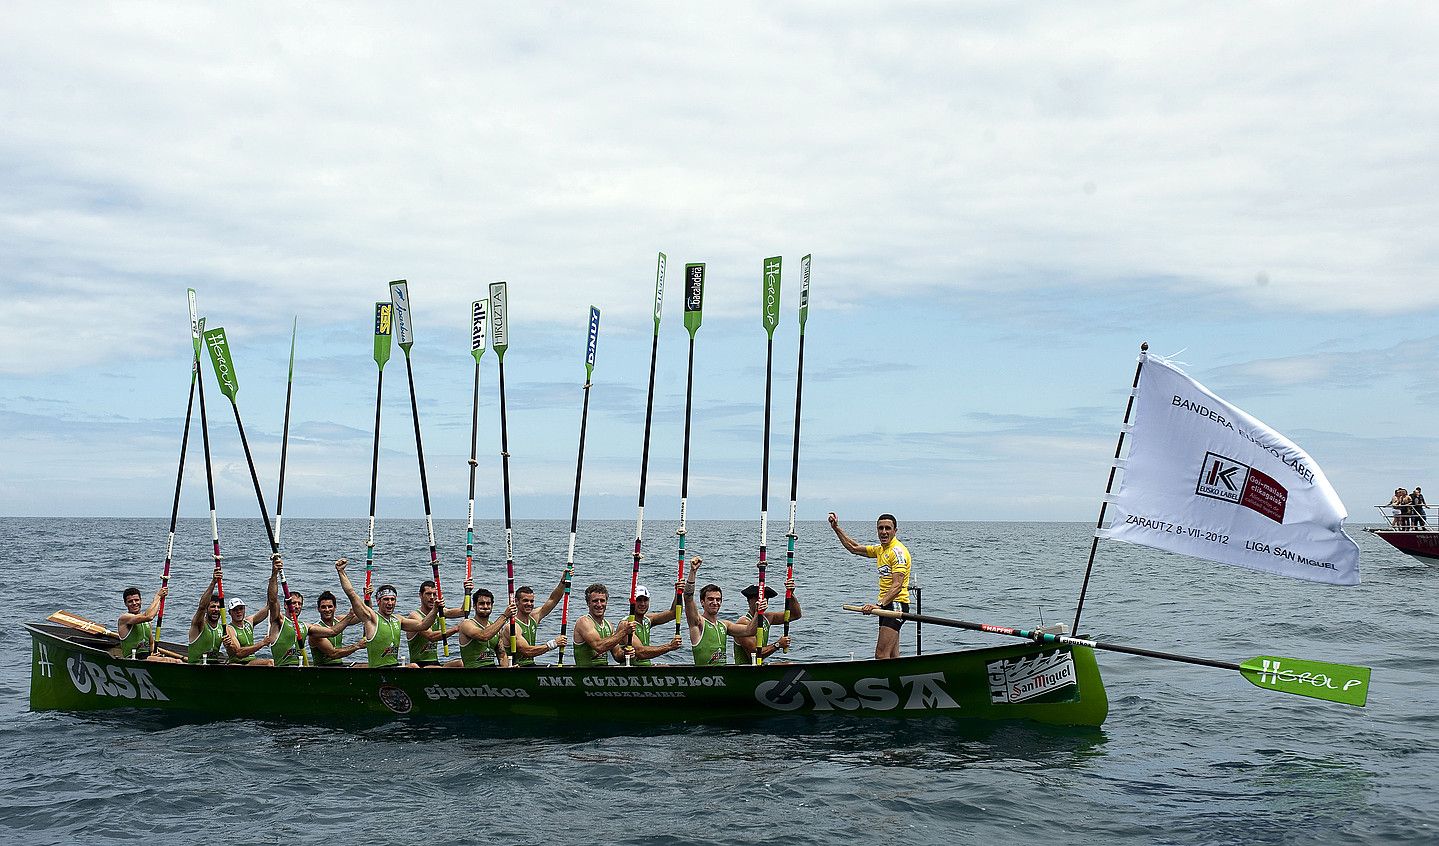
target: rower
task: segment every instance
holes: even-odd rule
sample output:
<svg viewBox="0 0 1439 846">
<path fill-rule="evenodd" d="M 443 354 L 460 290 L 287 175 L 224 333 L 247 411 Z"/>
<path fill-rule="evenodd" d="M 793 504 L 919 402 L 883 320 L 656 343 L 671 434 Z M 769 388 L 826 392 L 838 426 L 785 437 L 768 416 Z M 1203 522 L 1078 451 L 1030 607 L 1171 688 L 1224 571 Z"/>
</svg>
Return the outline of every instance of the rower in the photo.
<svg viewBox="0 0 1439 846">
<path fill-rule="evenodd" d="M 393 667 L 399 665 L 399 650 L 403 632 L 418 632 L 430 629 L 437 617 L 438 607 L 432 607 L 429 614 L 417 622 L 408 618 L 395 616 L 397 593 L 394 587 L 388 584 L 381 585 L 375 595 L 376 607 L 372 608 L 365 604 L 345 573 L 347 559 L 339 558 L 335 565 L 342 587 L 354 610 L 364 624 L 364 633 L 369 667 Z M 413 667 L 418 665 L 410 664 L 405 666 Z"/>
<path fill-rule="evenodd" d="M 700 666 L 727 664 L 727 653 L 725 641 L 727 637 L 754 637 L 758 629 L 760 619 L 767 609 L 767 598 L 760 598 L 756 604 L 757 614 L 749 618 L 749 623 L 743 624 L 718 619 L 723 600 L 721 587 L 713 583 L 707 584 L 700 590 L 700 602 L 703 610 L 697 609 L 694 598 L 696 574 L 704 560 L 696 555 L 691 562 L 691 568 L 684 585 L 685 610 L 688 623 L 694 663 Z"/>
<path fill-rule="evenodd" d="M 510 666 L 509 656 L 501 644 L 501 632 L 514 614 L 514 606 L 509 606 L 493 624 L 489 618 L 494 606 L 494 596 L 488 589 L 481 588 L 474 591 L 472 598 L 473 617 L 464 619 L 458 626 L 460 657 L 445 663 L 447 667 L 483 668 L 504 667 Z"/>
<path fill-rule="evenodd" d="M 624 654 L 620 645 L 626 635 L 635 630 L 635 622 L 627 618 L 614 628 L 605 618 L 608 600 L 608 591 L 606 585 L 595 583 L 586 588 L 585 597 L 588 613 L 577 620 L 575 627 L 576 641 L 574 651 L 575 667 L 607 666 L 612 653 L 618 660 L 623 660 Z"/>
<path fill-rule="evenodd" d="M 408 639 L 409 654 L 411 663 L 421 667 L 440 667 L 437 644 L 442 638 L 446 638 L 458 631 L 458 627 L 446 629 L 444 623 L 445 618 L 462 618 L 466 615 L 461 607 L 442 609 L 436 614 L 438 591 L 435 581 L 427 579 L 421 583 L 419 591 L 420 607 L 406 615 L 405 619 L 417 624 L 425 618 L 433 621 L 423 630 L 407 628 L 412 633 Z M 465 581 L 466 594 L 472 589 L 472 582 Z"/>
<path fill-rule="evenodd" d="M 256 653 L 274 644 L 273 636 L 278 632 L 274 627 L 270 627 L 268 636 L 260 642 L 256 644 L 254 633 L 254 625 L 269 616 L 269 605 L 252 615 L 247 615 L 247 605 L 241 597 L 234 597 L 229 600 L 229 611 L 231 619 L 231 629 L 234 634 L 235 650 L 228 650 L 230 662 L 248 666 L 271 666 L 274 662 L 270 659 L 253 657 Z"/>
<path fill-rule="evenodd" d="M 733 640 L 734 661 L 736 665 L 753 665 L 756 652 L 763 661 L 782 649 L 787 651 L 792 642 L 788 635 L 784 635 L 774 642 L 770 643 L 770 629 L 772 624 L 782 624 L 785 620 L 785 610 L 759 614 L 759 626 L 755 636 L 735 636 Z M 741 592 L 748 601 L 748 612 L 736 622 L 743 627 L 758 614 L 757 608 L 759 592 L 759 585 L 750 585 Z M 794 593 L 794 580 L 786 580 L 787 607 L 790 613 L 789 620 L 794 621 L 800 619 L 802 614 L 799 602 Z M 766 584 L 764 594 L 770 600 L 779 594 Z"/>
<path fill-rule="evenodd" d="M 364 639 L 348 646 L 344 645 L 344 629 L 360 619 L 352 608 L 345 617 L 336 619 L 337 599 L 333 593 L 327 590 L 320 594 L 317 600 L 317 609 L 322 625 L 310 627 L 308 638 L 315 667 L 344 667 L 344 660 L 366 646 Z M 335 633 L 328 636 L 322 632 L 326 629 Z"/>
<path fill-rule="evenodd" d="M 223 574 L 218 565 L 213 572 L 212 579 L 202 596 L 189 627 L 188 636 L 187 663 L 196 664 L 219 661 L 226 637 L 233 637 L 224 629 L 222 601 L 215 593 Z"/>
<path fill-rule="evenodd" d="M 828 515 L 829 523 L 844 547 L 853 554 L 875 558 L 878 571 L 879 596 L 877 603 L 864 604 L 863 613 L 872 615 L 876 608 L 894 611 L 896 602 L 904 613 L 909 613 L 909 586 L 912 564 L 912 558 L 906 546 L 897 539 L 897 519 L 891 514 L 882 514 L 877 518 L 876 531 L 880 543 L 876 545 L 862 545 L 857 543 L 839 526 L 836 514 L 832 511 Z M 899 657 L 899 633 L 904 619 L 881 615 L 875 654 L 876 659 Z"/>
<path fill-rule="evenodd" d="M 514 602 L 516 609 L 515 618 L 519 634 L 525 643 L 530 645 L 529 649 L 519 648 L 517 666 L 533 665 L 535 657 L 548 650 L 537 640 L 538 626 L 553 610 L 560 601 L 564 593 L 565 581 L 563 576 L 542 605 L 536 608 L 534 588 L 527 586 L 522 586 L 515 591 Z"/>
<path fill-rule="evenodd" d="M 168 594 L 168 588 L 163 587 L 158 590 L 148 607 L 141 611 L 142 594 L 138 587 L 131 586 L 122 591 L 122 598 L 127 610 L 118 617 L 117 630 L 120 637 L 120 657 L 144 660 L 150 657 L 150 647 L 152 636 L 152 621 L 158 613 L 161 601 Z"/>
<path fill-rule="evenodd" d="M 650 613 L 651 597 L 646 585 L 638 585 L 635 591 L 636 626 L 632 646 L 634 652 L 631 664 L 635 666 L 651 666 L 653 658 L 679 649 L 682 645 L 682 639 L 677 630 L 669 642 L 659 645 L 651 645 L 651 626 L 661 625 L 675 621 L 676 608 L 672 605 L 662 612 Z M 675 593 L 679 593 L 682 584 L 677 581 Z"/>
</svg>

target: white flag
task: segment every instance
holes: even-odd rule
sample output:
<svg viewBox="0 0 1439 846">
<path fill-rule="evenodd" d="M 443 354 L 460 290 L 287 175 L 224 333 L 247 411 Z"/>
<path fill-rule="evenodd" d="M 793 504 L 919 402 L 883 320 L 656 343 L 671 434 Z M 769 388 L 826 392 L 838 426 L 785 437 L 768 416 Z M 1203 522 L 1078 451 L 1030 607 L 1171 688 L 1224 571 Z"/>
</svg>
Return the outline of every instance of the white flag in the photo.
<svg viewBox="0 0 1439 846">
<path fill-rule="evenodd" d="M 1164 359 L 1141 354 L 1142 367 L 1128 453 L 1117 494 L 1112 498 L 1111 519 L 1098 536 L 1306 580 L 1345 585 L 1359 584 L 1357 544 L 1342 530 L 1346 509 L 1314 460 L 1294 443 L 1245 412 L 1224 401 Z"/>
</svg>

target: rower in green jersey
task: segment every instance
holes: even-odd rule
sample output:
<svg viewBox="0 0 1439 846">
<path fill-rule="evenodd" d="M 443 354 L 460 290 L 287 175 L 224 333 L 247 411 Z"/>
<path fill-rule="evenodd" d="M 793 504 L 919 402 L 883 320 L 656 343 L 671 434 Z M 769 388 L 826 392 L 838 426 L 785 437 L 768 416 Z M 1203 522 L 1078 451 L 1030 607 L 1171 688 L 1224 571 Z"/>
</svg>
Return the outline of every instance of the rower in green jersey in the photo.
<svg viewBox="0 0 1439 846">
<path fill-rule="evenodd" d="M 438 613 L 433 613 L 439 596 L 435 581 L 428 579 L 421 583 L 419 591 L 419 608 L 404 616 L 415 624 L 428 617 L 433 617 L 433 622 L 424 630 L 406 629 L 411 633 L 407 639 L 411 663 L 426 668 L 440 666 L 438 646 L 439 641 L 452 635 L 457 631 L 457 627 L 446 627 L 444 621 L 451 618 L 463 618 L 465 614 L 462 607 L 443 609 Z M 466 581 L 466 593 L 472 584 Z"/>
<path fill-rule="evenodd" d="M 675 609 L 672 605 L 663 612 L 650 613 L 651 599 L 648 587 L 639 584 L 635 591 L 636 626 L 632 646 L 634 653 L 630 663 L 634 666 L 651 666 L 653 658 L 679 649 L 682 645 L 681 635 L 676 631 L 668 643 L 651 645 L 651 627 L 673 622 L 675 618 Z"/>
<path fill-rule="evenodd" d="M 273 644 L 276 631 L 272 626 L 264 640 L 257 642 L 255 638 L 254 625 L 269 616 L 268 605 L 253 615 L 248 615 L 245 601 L 239 597 L 234 597 L 228 600 L 229 605 L 230 621 L 237 648 L 229 651 L 229 660 L 233 663 L 249 666 L 270 666 L 274 663 L 271 659 L 255 657 L 257 653 Z"/>
<path fill-rule="evenodd" d="M 119 649 L 121 657 L 144 660 L 150 657 L 151 640 L 153 632 L 152 621 L 158 613 L 161 600 L 167 595 L 168 589 L 163 587 L 159 589 L 149 605 L 142 610 L 142 595 L 139 588 L 131 586 L 122 591 L 122 598 L 126 607 L 126 612 L 119 615 L 117 629 L 120 639 Z"/>
<path fill-rule="evenodd" d="M 624 655 L 620 646 L 626 635 L 635 629 L 635 622 L 627 618 L 617 626 L 612 626 L 605 618 L 608 600 L 608 592 L 606 586 L 596 583 L 586 588 L 585 597 L 588 613 L 577 620 L 574 631 L 575 635 L 574 658 L 576 667 L 605 666 L 612 656 L 622 662 Z"/>
<path fill-rule="evenodd" d="M 336 618 L 337 598 L 328 590 L 321 593 L 316 601 L 321 625 L 309 627 L 309 641 L 314 667 L 340 667 L 345 665 L 344 659 L 366 647 L 366 642 L 362 639 L 348 646 L 344 644 L 344 629 L 360 619 L 352 608 L 344 617 Z M 323 635 L 325 629 L 333 631 L 333 635 Z"/>
<path fill-rule="evenodd" d="M 514 612 L 514 607 L 510 606 L 492 623 L 490 619 L 494 604 L 494 596 L 489 590 L 481 588 L 473 592 L 472 601 L 473 616 L 462 621 L 458 626 L 460 657 L 445 663 L 447 667 L 483 668 L 510 667 L 510 659 L 502 644 L 502 634 Z"/>
<path fill-rule="evenodd" d="M 544 603 L 537 608 L 535 602 L 535 590 L 528 585 L 517 588 L 513 600 L 516 610 L 515 617 L 518 637 L 516 666 L 532 666 L 536 657 L 554 648 L 538 641 L 538 626 L 552 612 L 563 596 L 564 592 L 564 580 L 563 575 Z"/>
<path fill-rule="evenodd" d="M 222 603 L 216 592 L 222 573 L 217 565 L 208 587 L 203 594 L 189 626 L 187 658 L 188 663 L 212 663 L 221 661 L 226 639 L 233 640 L 225 624 Z"/>
<path fill-rule="evenodd" d="M 368 667 L 391 667 L 399 665 L 399 653 L 403 632 L 413 633 L 430 629 L 438 616 L 438 605 L 431 608 L 427 616 L 417 621 L 395 615 L 397 593 L 393 585 L 381 585 L 375 595 L 375 607 L 366 606 L 345 572 L 348 559 L 340 558 L 335 565 L 343 589 L 354 611 L 365 625 L 363 639 L 366 643 Z M 405 664 L 408 668 L 418 666 L 414 664 Z"/>
<path fill-rule="evenodd" d="M 693 657 L 696 665 L 719 665 L 727 663 L 726 640 L 728 636 L 741 637 L 752 637 L 757 633 L 760 616 L 767 610 L 767 598 L 760 599 L 757 604 L 758 613 L 744 625 L 719 619 L 719 615 L 722 605 L 722 590 L 715 583 L 706 584 L 700 591 L 700 600 L 703 610 L 697 608 L 694 597 L 694 585 L 697 572 L 704 562 L 697 556 L 692 559 L 690 572 L 683 587 L 685 606 Z"/>
<path fill-rule="evenodd" d="M 733 640 L 734 663 L 738 665 L 752 665 L 756 652 L 763 661 L 782 649 L 787 651 L 791 644 L 791 639 L 785 634 L 771 642 L 771 624 L 782 624 L 785 620 L 785 610 L 762 613 L 757 612 L 759 585 L 751 585 L 742 591 L 742 595 L 748 600 L 748 612 L 736 621 L 739 625 L 747 625 L 750 619 L 758 615 L 759 625 L 756 635 L 749 637 L 735 636 Z M 794 580 L 790 579 L 785 583 L 791 622 L 800 619 L 802 614 L 798 599 L 794 592 Z M 766 598 L 774 598 L 779 594 L 766 584 L 765 592 Z"/>
</svg>

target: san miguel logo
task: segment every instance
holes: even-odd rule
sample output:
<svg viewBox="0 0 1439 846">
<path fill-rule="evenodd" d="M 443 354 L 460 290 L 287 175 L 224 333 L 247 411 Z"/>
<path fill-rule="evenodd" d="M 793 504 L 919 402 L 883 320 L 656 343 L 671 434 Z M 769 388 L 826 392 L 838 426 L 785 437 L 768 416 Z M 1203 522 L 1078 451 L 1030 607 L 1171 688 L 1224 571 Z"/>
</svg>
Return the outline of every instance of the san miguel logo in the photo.
<svg viewBox="0 0 1439 846">
<path fill-rule="evenodd" d="M 1009 704 L 1022 702 L 1060 690 L 1077 685 L 1076 669 L 1069 651 L 1059 651 L 1048 655 L 1025 656 L 1017 659 L 1009 659 L 988 663 L 987 670 L 992 702 Z"/>
<path fill-rule="evenodd" d="M 1252 510 L 1278 523 L 1283 523 L 1288 495 L 1287 489 L 1276 480 L 1256 469 L 1230 458 L 1206 451 L 1196 487 L 1196 495 L 1227 501 Z"/>
</svg>

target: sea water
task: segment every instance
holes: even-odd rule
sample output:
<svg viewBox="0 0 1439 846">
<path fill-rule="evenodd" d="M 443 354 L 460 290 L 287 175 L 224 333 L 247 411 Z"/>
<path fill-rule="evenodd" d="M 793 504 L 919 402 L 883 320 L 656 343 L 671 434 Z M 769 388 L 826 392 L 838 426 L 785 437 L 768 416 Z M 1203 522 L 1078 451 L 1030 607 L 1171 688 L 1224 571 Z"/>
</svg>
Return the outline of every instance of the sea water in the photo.
<svg viewBox="0 0 1439 846">
<path fill-rule="evenodd" d="M 1317 585 L 1103 541 L 1079 628 L 1096 639 L 1236 662 L 1262 653 L 1372 666 L 1370 704 L 1362 709 L 1264 691 L 1231 672 L 1101 651 L 1111 716 L 1099 730 L 836 715 L 723 724 L 600 724 L 584 718 L 538 730 L 518 721 L 320 725 L 266 720 L 197 721 L 134 713 L 29 712 L 30 637 L 15 623 L 0 629 L 0 761 L 7 780 L 0 806 L 0 840 L 19 843 L 452 843 L 1019 843 L 1196 844 L 1439 843 L 1439 662 L 1433 646 L 1439 571 L 1358 531 L 1364 584 L 1350 589 Z M 925 614 L 1014 626 L 1072 621 L 1093 526 L 1079 524 L 902 522 L 899 534 L 914 554 Z M 13 621 L 37 621 L 61 607 L 115 627 L 123 587 L 138 585 L 148 601 L 159 581 L 167 525 L 162 519 L 1 519 L 0 584 Z M 792 659 L 821 660 L 872 655 L 876 621 L 839 609 L 875 596 L 874 563 L 845 553 L 823 522 L 800 524 L 795 573 L 805 618 L 792 626 Z M 357 587 L 363 580 L 365 520 L 287 520 L 283 526 L 289 581 L 312 602 L 324 588 L 339 592 L 332 561 L 345 554 Z M 699 576 L 725 588 L 725 614 L 740 613 L 740 589 L 755 580 L 758 521 L 690 523 L 687 546 L 707 560 Z M 571 626 L 589 582 L 609 584 L 611 620 L 622 616 L 629 592 L 633 523 L 585 520 L 580 525 Z M 181 520 L 163 636 L 181 640 L 210 574 L 208 520 Z M 377 532 L 377 582 L 394 582 L 408 611 L 430 569 L 423 520 L 388 520 Z M 544 598 L 564 568 L 568 521 L 521 521 L 515 525 L 516 578 Z M 259 520 L 222 520 L 227 594 L 262 604 L 269 550 Z M 675 526 L 650 520 L 640 580 L 659 598 L 674 589 Z M 487 521 L 476 528 L 475 583 L 504 595 L 503 528 Z M 910 623 L 902 631 L 904 652 L 912 653 L 919 633 L 925 652 L 1010 642 L 1009 638 Z M 436 524 L 446 598 L 457 605 L 464 568 L 464 524 L 446 519 Z M 769 583 L 783 582 L 785 537 L 771 529 Z M 867 518 L 846 524 L 857 539 L 873 541 Z M 558 634 L 559 610 L 540 629 L 544 638 Z"/>
</svg>

